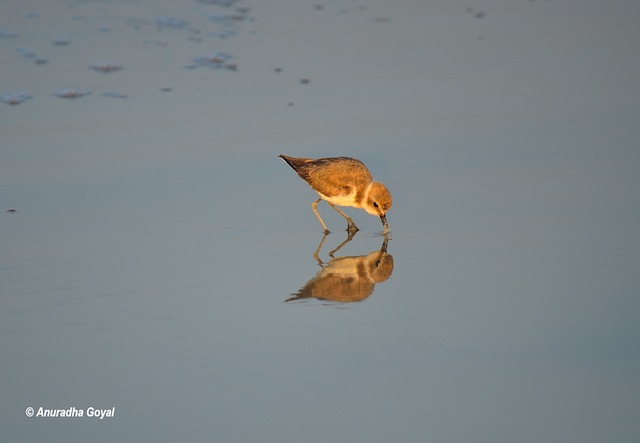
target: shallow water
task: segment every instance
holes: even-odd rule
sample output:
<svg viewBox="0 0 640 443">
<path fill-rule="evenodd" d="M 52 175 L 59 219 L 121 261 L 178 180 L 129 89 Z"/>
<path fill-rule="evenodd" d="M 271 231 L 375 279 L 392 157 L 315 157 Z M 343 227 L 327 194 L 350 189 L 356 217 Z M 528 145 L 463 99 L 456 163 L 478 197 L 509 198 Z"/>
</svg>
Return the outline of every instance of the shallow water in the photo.
<svg viewBox="0 0 640 443">
<path fill-rule="evenodd" d="M 0 103 L 0 351 L 0 423 L 5 441 L 306 441 L 568 442 L 635 441 L 640 437 L 639 266 L 640 186 L 638 56 L 640 8 L 627 2 L 605 7 L 595 1 L 449 2 L 236 2 L 227 8 L 214 2 L 70 1 L 62 2 L 2 2 L 0 18 L 1 95 L 20 92 L 32 97 L 18 104 Z M 380 221 L 360 210 L 346 209 L 362 230 L 330 257 L 347 238 L 344 220 L 326 205 L 318 208 L 332 231 L 313 257 L 324 235 L 309 206 L 316 196 L 276 155 L 349 156 L 361 158 L 394 195 L 388 245 L 380 234 Z M 357 303 L 329 297 L 289 300 L 306 287 L 339 275 L 354 285 Z M 28 418 L 25 409 L 115 408 L 115 417 Z M 211 54 L 229 54 L 237 68 L 221 68 Z M 91 93 L 74 98 L 55 95 L 64 89 Z M 206 53 L 214 66 L 192 64 Z"/>
</svg>

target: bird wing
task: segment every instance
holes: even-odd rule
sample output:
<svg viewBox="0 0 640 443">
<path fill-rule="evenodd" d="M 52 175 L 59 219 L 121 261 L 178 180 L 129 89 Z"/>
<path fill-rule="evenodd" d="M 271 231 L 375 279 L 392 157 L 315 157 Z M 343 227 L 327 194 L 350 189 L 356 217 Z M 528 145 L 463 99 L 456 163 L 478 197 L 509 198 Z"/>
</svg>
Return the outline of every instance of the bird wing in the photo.
<svg viewBox="0 0 640 443">
<path fill-rule="evenodd" d="M 371 174 L 364 164 L 359 160 L 348 157 L 338 157 L 313 160 L 307 163 L 308 182 L 315 190 L 324 195 L 330 196 L 347 195 L 353 192 L 355 187 L 361 182 L 365 184 L 373 180 Z"/>
</svg>

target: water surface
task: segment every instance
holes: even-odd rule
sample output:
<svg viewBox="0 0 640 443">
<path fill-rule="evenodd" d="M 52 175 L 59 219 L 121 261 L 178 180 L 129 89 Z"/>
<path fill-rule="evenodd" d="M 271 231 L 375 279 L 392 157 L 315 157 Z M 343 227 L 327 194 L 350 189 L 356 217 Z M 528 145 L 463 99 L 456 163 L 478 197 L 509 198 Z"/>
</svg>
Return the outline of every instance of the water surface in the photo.
<svg viewBox="0 0 640 443">
<path fill-rule="evenodd" d="M 112 1 L 4 2 L 0 8 L 1 94 L 24 93 L 31 97 L 18 104 L 0 103 L 0 351 L 0 423 L 5 441 L 307 441 L 569 442 L 636 441 L 640 438 L 639 268 L 640 184 L 638 58 L 640 8 L 627 2 L 566 1 L 388 2 L 362 0 L 345 2 Z M 347 240 L 344 220 L 324 203 L 318 207 L 332 231 L 314 258 L 323 233 L 310 207 L 315 195 L 276 155 L 315 156 L 349 155 L 362 159 L 393 194 L 386 267 L 375 264 L 384 243 L 379 220 L 360 210 L 346 209 L 362 230 L 331 257 L 328 253 Z M 358 280 L 367 296 L 355 301 L 308 298 L 288 301 L 310 283 L 331 274 Z M 27 409 L 116 408 L 114 418 L 28 418 Z"/>
</svg>

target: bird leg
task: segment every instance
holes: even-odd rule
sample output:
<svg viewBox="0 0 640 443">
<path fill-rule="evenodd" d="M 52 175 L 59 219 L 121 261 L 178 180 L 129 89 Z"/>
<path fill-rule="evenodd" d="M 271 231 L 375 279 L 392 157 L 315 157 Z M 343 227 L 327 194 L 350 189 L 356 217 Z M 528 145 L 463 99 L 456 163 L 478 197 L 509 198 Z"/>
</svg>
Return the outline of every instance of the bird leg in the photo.
<svg viewBox="0 0 640 443">
<path fill-rule="evenodd" d="M 327 201 L 328 204 L 339 213 L 347 220 L 348 224 L 348 226 L 347 231 L 352 235 L 356 233 L 359 229 L 355 224 L 351 218 L 337 207 L 331 203 Z"/>
<path fill-rule="evenodd" d="M 322 198 L 318 198 L 317 200 L 312 203 L 312 208 L 317 218 L 324 229 L 324 234 L 329 234 L 330 232 L 325 224 L 316 208 L 318 203 L 322 200 Z"/>
</svg>

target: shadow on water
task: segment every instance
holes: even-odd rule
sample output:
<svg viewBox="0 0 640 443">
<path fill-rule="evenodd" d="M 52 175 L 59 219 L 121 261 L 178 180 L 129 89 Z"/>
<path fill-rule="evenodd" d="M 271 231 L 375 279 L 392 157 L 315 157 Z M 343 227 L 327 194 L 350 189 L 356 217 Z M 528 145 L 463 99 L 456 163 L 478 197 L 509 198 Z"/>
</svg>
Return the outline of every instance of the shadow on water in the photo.
<svg viewBox="0 0 640 443">
<path fill-rule="evenodd" d="M 306 301 L 313 299 L 330 302 L 345 303 L 359 302 L 368 298 L 373 292 L 376 284 L 386 281 L 392 274 L 394 267 L 393 256 L 387 253 L 388 241 L 388 235 L 383 235 L 384 239 L 380 249 L 372 252 L 367 255 L 336 257 L 333 255 L 354 238 L 351 232 L 345 241 L 328 253 L 330 259 L 326 264 L 318 257 L 327 237 L 325 233 L 313 255 L 321 268 L 315 277 L 310 280 L 297 292 L 284 302 L 299 301 Z"/>
</svg>

